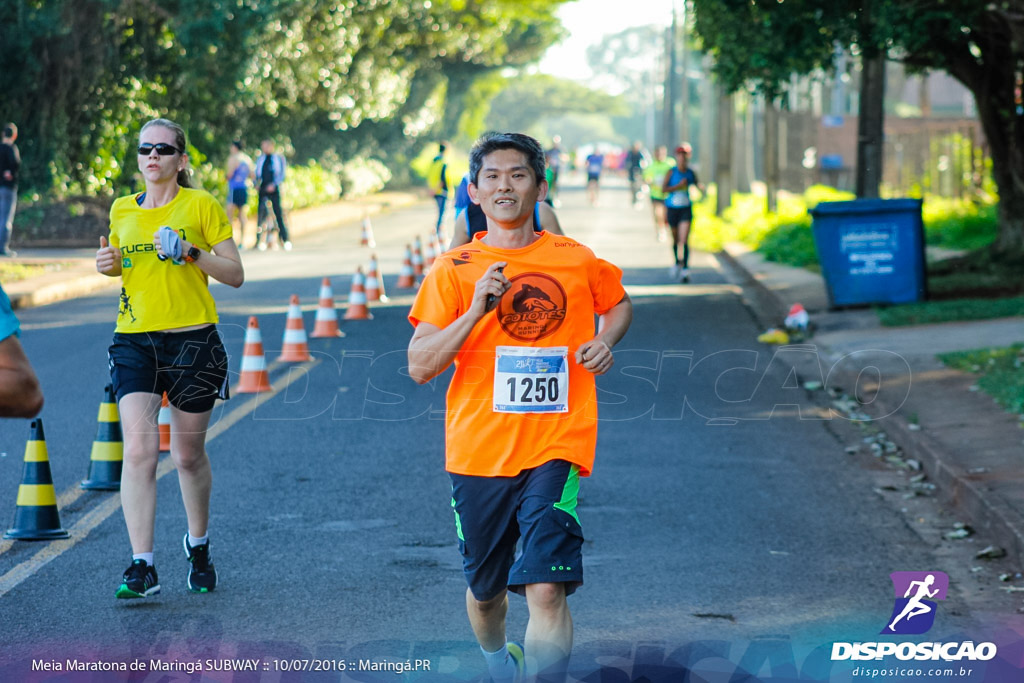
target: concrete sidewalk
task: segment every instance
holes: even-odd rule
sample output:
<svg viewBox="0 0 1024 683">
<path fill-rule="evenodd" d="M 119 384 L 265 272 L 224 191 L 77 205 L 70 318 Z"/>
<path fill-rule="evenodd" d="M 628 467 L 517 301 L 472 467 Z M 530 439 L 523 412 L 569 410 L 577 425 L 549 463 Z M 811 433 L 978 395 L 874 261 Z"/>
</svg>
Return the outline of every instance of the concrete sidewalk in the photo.
<svg viewBox="0 0 1024 683">
<path fill-rule="evenodd" d="M 821 379 L 826 388 L 841 388 L 858 398 L 872 422 L 903 449 L 903 457 L 918 461 L 943 501 L 952 506 L 972 528 L 989 534 L 1020 567 L 1024 564 L 1024 435 L 1018 417 L 1004 410 L 991 398 L 977 390 L 974 376 L 946 368 L 936 357 L 939 353 L 1008 345 L 1024 341 L 1024 317 L 904 327 L 882 327 L 871 309 L 829 311 L 824 278 L 807 270 L 766 262 L 760 255 L 733 244 L 717 256 L 725 269 L 743 288 L 749 304 L 764 328 L 780 325 L 791 304 L 802 303 L 818 331 L 808 342 L 816 348 L 819 367 L 800 367 L 801 380 Z"/>
<path fill-rule="evenodd" d="M 108 278 L 95 270 L 95 249 L 19 248 L 16 263 L 47 266 L 47 271 L 39 275 L 10 283 L 1 283 L 11 302 L 14 309 L 43 305 L 90 294 L 99 290 L 119 286 L 120 278 Z M 413 192 L 384 192 L 373 195 L 289 212 L 287 219 L 291 235 L 300 236 L 359 221 L 364 217 L 425 201 L 424 195 Z M 250 232 L 254 222 L 250 217 Z"/>
</svg>

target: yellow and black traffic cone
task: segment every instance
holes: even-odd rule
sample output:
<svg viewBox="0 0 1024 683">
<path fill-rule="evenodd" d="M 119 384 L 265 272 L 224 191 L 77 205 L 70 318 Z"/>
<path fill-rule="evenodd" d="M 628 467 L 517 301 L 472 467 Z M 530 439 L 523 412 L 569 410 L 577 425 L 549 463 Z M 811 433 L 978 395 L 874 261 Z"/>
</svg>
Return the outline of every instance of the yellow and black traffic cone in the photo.
<svg viewBox="0 0 1024 683">
<path fill-rule="evenodd" d="M 26 445 L 24 464 L 23 481 L 19 488 L 14 526 L 4 534 L 4 539 L 25 540 L 48 540 L 68 537 L 68 532 L 61 528 L 41 418 L 31 422 L 31 436 Z"/>
<path fill-rule="evenodd" d="M 93 443 L 87 479 L 81 482 L 81 488 L 88 490 L 119 490 L 120 486 L 123 460 L 123 441 L 118 409 L 112 386 L 108 384 L 105 388 L 105 398 L 99 409 L 97 435 Z"/>
</svg>

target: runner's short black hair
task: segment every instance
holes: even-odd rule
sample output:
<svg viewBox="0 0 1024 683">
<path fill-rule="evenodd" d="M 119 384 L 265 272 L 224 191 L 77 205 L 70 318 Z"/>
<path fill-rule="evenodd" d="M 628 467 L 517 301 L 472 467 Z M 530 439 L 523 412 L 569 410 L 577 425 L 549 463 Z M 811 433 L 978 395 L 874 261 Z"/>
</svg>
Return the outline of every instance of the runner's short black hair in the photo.
<svg viewBox="0 0 1024 683">
<path fill-rule="evenodd" d="M 514 149 L 523 153 L 534 174 L 538 187 L 545 178 L 545 166 L 546 162 L 544 152 L 539 142 L 534 138 L 524 134 L 507 132 L 505 133 L 488 133 L 481 137 L 474 145 L 470 154 L 470 180 L 477 185 L 478 175 L 483 163 L 484 157 L 493 152 L 504 149 Z"/>
</svg>

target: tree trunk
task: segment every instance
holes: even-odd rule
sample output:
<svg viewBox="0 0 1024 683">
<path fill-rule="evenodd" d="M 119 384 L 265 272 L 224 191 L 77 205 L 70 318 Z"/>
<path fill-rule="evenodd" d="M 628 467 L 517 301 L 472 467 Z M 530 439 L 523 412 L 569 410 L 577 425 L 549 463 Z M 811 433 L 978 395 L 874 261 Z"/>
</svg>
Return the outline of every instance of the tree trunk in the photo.
<svg viewBox="0 0 1024 683">
<path fill-rule="evenodd" d="M 717 87 L 718 97 L 717 155 L 716 182 L 717 194 L 716 215 L 721 215 L 731 204 L 733 188 L 732 163 L 732 154 L 735 110 L 734 97 L 726 94 L 720 83 Z"/>
<path fill-rule="evenodd" d="M 869 56 L 866 52 L 862 62 L 862 72 L 860 96 L 860 110 L 858 120 L 858 134 L 856 180 L 856 194 L 858 198 L 878 198 L 883 168 L 885 69 L 885 53 L 880 51 Z"/>
<path fill-rule="evenodd" d="M 766 187 L 766 213 L 774 213 L 777 208 L 777 196 L 779 184 L 779 122 L 778 111 L 773 101 L 766 101 L 764 113 L 764 171 Z"/>
<path fill-rule="evenodd" d="M 994 87 L 987 83 L 981 85 L 982 91 L 973 90 L 979 115 L 991 155 L 993 176 L 999 192 L 998 216 L 999 232 L 994 246 L 996 251 L 1017 254 L 1024 254 L 1024 123 L 1013 102 L 1012 69 L 1008 67 L 993 75 Z M 1009 80 L 1009 84 L 1003 88 L 1000 80 Z"/>
</svg>

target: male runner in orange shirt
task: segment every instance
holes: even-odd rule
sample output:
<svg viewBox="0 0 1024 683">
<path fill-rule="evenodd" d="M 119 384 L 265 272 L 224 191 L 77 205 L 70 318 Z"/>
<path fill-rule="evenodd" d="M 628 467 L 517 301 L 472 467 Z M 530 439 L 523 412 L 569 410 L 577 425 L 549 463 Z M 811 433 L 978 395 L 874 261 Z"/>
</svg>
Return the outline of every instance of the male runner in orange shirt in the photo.
<svg viewBox="0 0 1024 683">
<path fill-rule="evenodd" d="M 564 678 L 572 641 L 572 622 L 566 599 L 582 582 L 581 550 L 583 538 L 576 509 L 579 476 L 589 476 L 596 447 L 597 407 L 594 375 L 607 373 L 613 363 L 611 348 L 623 337 L 632 318 L 632 305 L 621 284 L 621 271 L 572 239 L 534 230 L 533 208 L 546 194 L 543 150 L 533 137 L 507 132 L 483 137 L 470 155 L 470 197 L 487 215 L 488 231 L 436 261 L 420 290 L 408 318 L 416 328 L 408 349 L 410 376 L 421 385 L 441 373 L 454 361 L 456 368 L 448 393 L 446 433 L 446 467 L 454 484 L 452 501 L 468 585 L 466 610 L 493 680 L 513 680 L 523 674 L 523 652 L 516 643 L 506 643 L 507 589 L 526 596 L 530 617 L 525 636 L 526 674 L 553 680 Z M 515 558 L 515 545 L 521 536 L 523 552 Z"/>
</svg>

